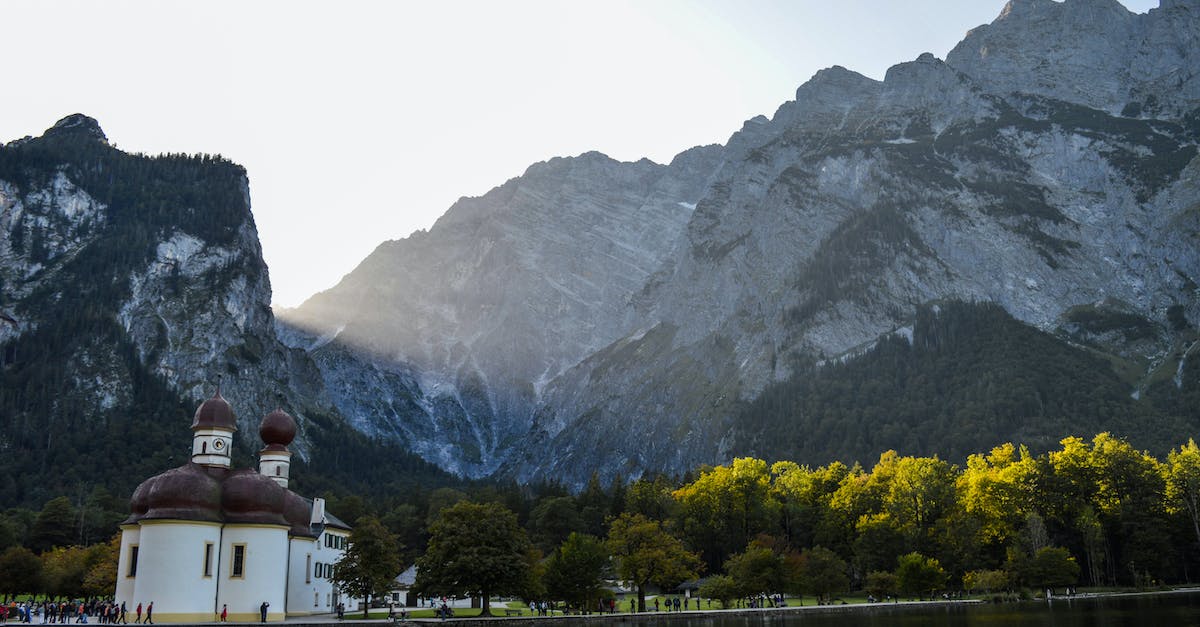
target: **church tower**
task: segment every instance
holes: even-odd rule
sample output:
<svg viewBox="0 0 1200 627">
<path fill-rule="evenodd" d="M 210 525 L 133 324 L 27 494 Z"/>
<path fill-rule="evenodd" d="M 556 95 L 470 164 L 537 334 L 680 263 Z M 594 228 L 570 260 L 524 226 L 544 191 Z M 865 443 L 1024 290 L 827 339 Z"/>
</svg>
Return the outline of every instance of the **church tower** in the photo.
<svg viewBox="0 0 1200 627">
<path fill-rule="evenodd" d="M 229 403 L 221 397 L 219 385 L 215 394 L 196 410 L 191 428 L 193 432 L 193 441 L 192 462 L 200 465 L 220 467 L 228 469 L 231 463 L 230 452 L 233 434 L 237 431 L 236 417 Z"/>
<path fill-rule="evenodd" d="M 287 447 L 295 438 L 297 431 L 295 419 L 281 409 L 276 409 L 265 417 L 260 426 L 259 432 L 265 446 L 260 452 L 259 473 L 273 480 L 283 488 L 288 488 L 291 454 Z"/>
</svg>

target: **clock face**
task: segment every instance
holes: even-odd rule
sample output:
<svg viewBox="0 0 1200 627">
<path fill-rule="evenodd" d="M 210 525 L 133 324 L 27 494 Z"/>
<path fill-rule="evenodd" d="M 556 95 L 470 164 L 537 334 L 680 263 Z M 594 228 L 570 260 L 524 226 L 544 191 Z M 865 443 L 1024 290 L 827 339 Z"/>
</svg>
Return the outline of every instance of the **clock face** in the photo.
<svg viewBox="0 0 1200 627">
<path fill-rule="evenodd" d="M 216 439 L 213 444 L 214 450 L 220 451 L 224 449 L 225 443 L 223 439 Z"/>
</svg>

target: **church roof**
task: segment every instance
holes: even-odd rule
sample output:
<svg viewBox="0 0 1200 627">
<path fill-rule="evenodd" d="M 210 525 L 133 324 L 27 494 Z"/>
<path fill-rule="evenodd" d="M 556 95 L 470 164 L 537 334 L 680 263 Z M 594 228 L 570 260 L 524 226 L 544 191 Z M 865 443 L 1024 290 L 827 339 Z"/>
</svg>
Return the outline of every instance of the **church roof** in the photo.
<svg viewBox="0 0 1200 627">
<path fill-rule="evenodd" d="M 237 430 L 236 417 L 231 406 L 221 395 L 218 387 L 213 397 L 203 402 L 195 412 L 193 422 L 191 427 L 193 431 L 200 429 L 223 429 L 233 432 Z"/>
<path fill-rule="evenodd" d="M 313 501 L 284 488 L 272 478 L 252 469 L 231 470 L 221 465 L 204 465 L 190 462 L 146 479 L 135 490 L 130 502 L 130 515 L 122 524 L 132 524 L 147 520 L 172 520 L 250 524 L 288 525 L 292 536 L 316 537 L 311 522 Z M 218 389 L 214 396 L 203 403 L 196 411 L 191 429 L 221 428 L 236 431 L 236 417 L 228 402 L 222 398 Z M 286 450 L 296 435 L 296 424 L 291 416 L 277 409 L 265 417 L 260 428 L 260 434 L 267 446 L 264 451 Z M 327 512 L 325 526 L 349 530 L 350 526 Z"/>
</svg>

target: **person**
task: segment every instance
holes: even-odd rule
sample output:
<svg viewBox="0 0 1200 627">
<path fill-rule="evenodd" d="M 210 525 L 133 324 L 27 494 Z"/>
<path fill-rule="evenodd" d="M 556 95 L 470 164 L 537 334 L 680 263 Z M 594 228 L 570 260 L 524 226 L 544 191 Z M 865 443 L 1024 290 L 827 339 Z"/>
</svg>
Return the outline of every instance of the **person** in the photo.
<svg viewBox="0 0 1200 627">
<path fill-rule="evenodd" d="M 227 622 L 227 604 L 223 604 L 222 609 L 220 615 L 220 622 Z"/>
<path fill-rule="evenodd" d="M 339 602 L 336 607 L 337 613 L 337 618 L 340 620 L 344 619 L 344 604 L 341 602 Z"/>
<path fill-rule="evenodd" d="M 143 604 L 140 601 L 137 606 L 135 611 L 136 615 L 135 624 L 140 624 L 142 621 Z"/>
<path fill-rule="evenodd" d="M 266 620 L 269 603 L 265 601 L 260 605 L 259 611 L 260 609 L 260 622 L 266 623 Z"/>
<path fill-rule="evenodd" d="M 124 601 L 122 601 L 119 612 L 119 621 L 123 624 L 127 624 L 127 610 L 126 605 Z"/>
<path fill-rule="evenodd" d="M 148 603 L 146 609 L 146 613 L 145 624 L 153 624 L 152 619 L 153 605 L 153 601 Z"/>
</svg>

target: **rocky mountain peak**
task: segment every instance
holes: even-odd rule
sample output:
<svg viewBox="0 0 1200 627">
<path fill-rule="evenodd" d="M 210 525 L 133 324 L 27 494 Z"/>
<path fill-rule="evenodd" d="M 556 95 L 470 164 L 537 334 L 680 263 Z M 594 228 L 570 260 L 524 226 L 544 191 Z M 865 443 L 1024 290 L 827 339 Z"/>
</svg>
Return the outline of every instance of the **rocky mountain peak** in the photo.
<svg viewBox="0 0 1200 627">
<path fill-rule="evenodd" d="M 107 144 L 108 140 L 97 120 L 84 114 L 76 113 L 62 118 L 42 135 L 46 138 L 76 138 L 97 141 Z"/>
<path fill-rule="evenodd" d="M 1200 27 L 1200 11 L 1195 0 L 1163 2 L 1163 9 L 1135 15 L 1115 0 L 1012 0 L 992 23 L 972 30 L 947 56 L 947 63 L 996 94 L 1027 93 L 1079 104 L 1115 114 L 1128 110 L 1163 118 L 1182 118 L 1200 99 L 1200 57 L 1196 40 Z"/>
</svg>

